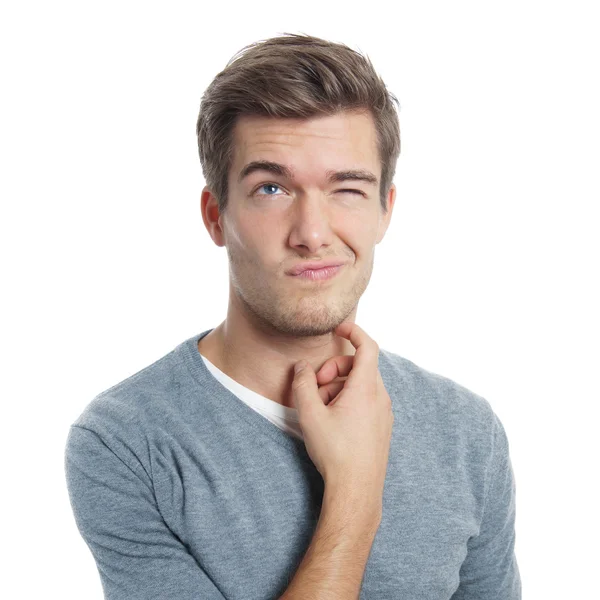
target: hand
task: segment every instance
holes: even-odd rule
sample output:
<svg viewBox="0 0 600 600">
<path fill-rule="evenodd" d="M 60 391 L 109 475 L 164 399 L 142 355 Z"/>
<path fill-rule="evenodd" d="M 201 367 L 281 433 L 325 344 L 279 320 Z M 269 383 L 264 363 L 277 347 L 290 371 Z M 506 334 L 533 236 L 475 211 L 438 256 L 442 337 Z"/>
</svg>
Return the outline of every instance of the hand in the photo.
<svg viewBox="0 0 600 600">
<path fill-rule="evenodd" d="M 392 404 L 378 369 L 379 346 L 356 324 L 344 322 L 334 330 L 335 334 L 350 340 L 357 350 L 354 356 L 338 356 L 330 358 L 322 365 L 317 375 L 306 360 L 304 369 L 295 375 L 292 385 L 293 401 L 296 407 L 308 454 L 328 485 L 339 486 L 381 499 L 385 480 L 393 422 Z"/>
</svg>

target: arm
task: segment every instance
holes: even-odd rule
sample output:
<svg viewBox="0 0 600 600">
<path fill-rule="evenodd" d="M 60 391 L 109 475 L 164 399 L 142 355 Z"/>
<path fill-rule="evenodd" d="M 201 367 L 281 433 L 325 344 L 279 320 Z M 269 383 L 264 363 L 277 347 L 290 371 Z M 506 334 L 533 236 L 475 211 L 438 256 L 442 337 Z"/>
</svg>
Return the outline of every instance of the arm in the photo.
<svg viewBox="0 0 600 600">
<path fill-rule="evenodd" d="M 308 549 L 292 581 L 280 600 L 358 600 L 365 568 L 375 536 L 381 520 L 381 504 L 353 496 L 353 490 L 349 486 L 328 488 L 326 484 L 322 507 L 318 524 Z"/>
<path fill-rule="evenodd" d="M 71 426 L 65 450 L 65 469 L 68 491 L 77 526 L 96 562 L 106 600 L 155 600 L 169 598 L 180 600 L 224 600 L 223 596 L 184 545 L 166 525 L 157 507 L 151 482 L 140 466 L 139 472 L 116 455 L 94 431 L 77 426 Z"/>
<path fill-rule="evenodd" d="M 514 551 L 515 538 L 516 492 L 515 483 L 510 459 L 508 442 L 504 428 L 496 415 L 494 415 L 494 444 L 483 514 L 479 534 L 469 539 L 467 546 L 467 555 L 460 569 L 460 585 L 451 600 L 473 600 L 485 598 L 487 600 L 521 600 L 521 584 L 519 571 Z"/>
</svg>

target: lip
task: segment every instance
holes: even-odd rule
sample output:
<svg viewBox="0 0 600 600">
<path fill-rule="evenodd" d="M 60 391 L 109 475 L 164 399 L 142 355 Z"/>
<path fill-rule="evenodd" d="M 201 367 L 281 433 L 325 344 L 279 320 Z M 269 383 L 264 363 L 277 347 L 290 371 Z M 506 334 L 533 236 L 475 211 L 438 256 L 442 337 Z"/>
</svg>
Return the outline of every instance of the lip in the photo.
<svg viewBox="0 0 600 600">
<path fill-rule="evenodd" d="M 344 265 L 338 265 L 329 267 L 317 269 L 307 269 L 303 271 L 299 274 L 294 276 L 298 279 L 312 281 L 320 281 L 327 280 L 332 278 L 342 269 Z"/>
<path fill-rule="evenodd" d="M 288 270 L 288 274 L 297 276 L 301 274 L 306 271 L 311 271 L 315 272 L 328 269 L 331 267 L 339 267 L 343 266 L 344 262 L 339 260 L 321 260 L 319 261 L 308 262 L 296 264 L 289 272 Z"/>
</svg>

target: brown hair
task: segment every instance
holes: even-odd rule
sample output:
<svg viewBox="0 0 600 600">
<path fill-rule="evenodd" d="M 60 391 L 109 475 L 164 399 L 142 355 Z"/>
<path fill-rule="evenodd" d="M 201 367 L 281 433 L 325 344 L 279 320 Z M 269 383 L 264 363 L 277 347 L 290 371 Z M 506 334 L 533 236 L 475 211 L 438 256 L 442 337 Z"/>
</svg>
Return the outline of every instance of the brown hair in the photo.
<svg viewBox="0 0 600 600">
<path fill-rule="evenodd" d="M 400 150 L 400 132 L 398 115 L 393 104 L 399 105 L 397 98 L 390 92 L 375 71 L 370 59 L 344 45 L 304 34 L 286 34 L 257 42 L 244 47 L 230 59 L 223 71 L 217 74 L 202 96 L 196 129 L 201 165 L 207 185 L 217 199 L 220 214 L 226 210 L 228 193 L 228 177 L 232 156 L 233 132 L 237 115 L 257 115 L 284 118 L 306 118 L 331 115 L 344 110 L 369 110 L 374 118 L 379 155 L 382 169 L 379 193 L 383 212 L 387 210 L 387 194 L 391 186 Z"/>
</svg>

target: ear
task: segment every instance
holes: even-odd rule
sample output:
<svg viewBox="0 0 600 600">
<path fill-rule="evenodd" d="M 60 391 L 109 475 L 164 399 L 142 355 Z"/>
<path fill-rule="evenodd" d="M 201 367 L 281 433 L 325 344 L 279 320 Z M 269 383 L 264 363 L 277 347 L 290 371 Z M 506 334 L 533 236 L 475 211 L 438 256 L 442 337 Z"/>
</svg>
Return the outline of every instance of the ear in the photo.
<svg viewBox="0 0 600 600">
<path fill-rule="evenodd" d="M 209 188 L 205 186 L 202 191 L 201 196 L 201 213 L 206 228 L 215 244 L 220 247 L 225 246 L 224 232 L 221 225 L 222 217 L 219 212 L 217 199 L 213 194 Z"/>
<path fill-rule="evenodd" d="M 379 244 L 385 235 L 391 220 L 393 209 L 395 204 L 396 192 L 396 187 L 393 183 L 390 188 L 386 199 L 387 205 L 387 211 L 384 215 L 380 204 L 380 218 L 378 234 L 376 244 Z"/>
</svg>

